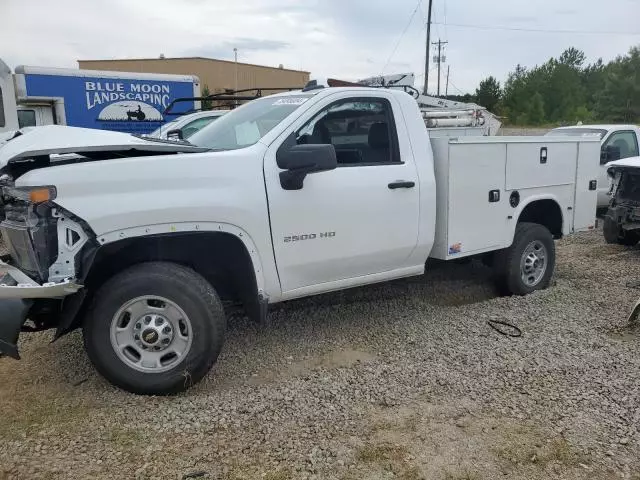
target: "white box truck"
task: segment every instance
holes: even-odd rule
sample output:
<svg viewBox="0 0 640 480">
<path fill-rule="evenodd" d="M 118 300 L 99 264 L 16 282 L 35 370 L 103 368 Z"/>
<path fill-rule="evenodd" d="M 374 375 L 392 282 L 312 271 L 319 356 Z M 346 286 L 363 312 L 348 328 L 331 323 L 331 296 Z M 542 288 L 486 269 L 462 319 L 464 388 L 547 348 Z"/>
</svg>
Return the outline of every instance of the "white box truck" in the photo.
<svg viewBox="0 0 640 480">
<path fill-rule="evenodd" d="M 46 125 L 62 125 L 109 130 L 140 134 L 150 133 L 163 123 L 163 110 L 176 98 L 200 97 L 200 84 L 197 76 L 68 69 L 24 66 L 17 66 L 14 73 L 0 58 L 0 137 L 8 138 L 10 132 L 25 128 Z M 194 101 L 190 104 L 184 102 L 179 105 L 186 112 L 200 107 Z"/>
<path fill-rule="evenodd" d="M 56 337 L 81 326 L 88 356 L 99 371 L 114 385 L 141 394 L 166 394 L 183 390 L 203 377 L 221 352 L 226 321 L 222 302 L 241 305 L 251 319 L 263 320 L 271 303 L 424 273 L 427 258 L 447 260 L 478 256 L 492 266 L 497 282 L 506 293 L 523 295 L 549 286 L 555 266 L 554 240 L 580 230 L 594 229 L 600 144 L 597 137 L 430 137 L 416 100 L 402 91 L 368 87 L 323 88 L 319 85 L 297 91 L 264 97 L 243 105 L 200 130 L 183 143 L 170 143 L 111 132 L 52 126 L 30 131 L 7 142 L 0 150 L 2 197 L 0 231 L 10 253 L 0 264 L 0 352 L 16 357 L 18 334 L 28 318 L 31 330 L 57 329 Z M 73 152 L 74 160 L 54 162 L 53 155 Z"/>
</svg>

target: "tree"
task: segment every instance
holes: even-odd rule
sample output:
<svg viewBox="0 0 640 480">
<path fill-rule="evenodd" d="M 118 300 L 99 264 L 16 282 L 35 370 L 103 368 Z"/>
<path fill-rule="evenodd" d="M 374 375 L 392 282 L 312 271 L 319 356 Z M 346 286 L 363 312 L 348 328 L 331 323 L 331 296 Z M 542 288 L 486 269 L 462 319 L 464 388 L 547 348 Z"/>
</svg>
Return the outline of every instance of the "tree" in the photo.
<svg viewBox="0 0 640 480">
<path fill-rule="evenodd" d="M 201 110 L 211 110 L 213 107 L 213 102 L 210 100 L 204 100 L 202 101 L 201 102 Z M 207 97 L 211 95 L 211 93 L 207 85 L 204 85 L 201 94 L 202 97 Z"/>
<path fill-rule="evenodd" d="M 540 92 L 536 92 L 531 99 L 528 110 L 527 114 L 527 118 L 529 122 L 533 125 L 540 125 L 545 123 L 545 118 L 544 101 L 542 96 Z"/>
<path fill-rule="evenodd" d="M 630 123 L 637 121 L 640 117 L 640 47 L 633 47 L 626 56 L 617 58 L 607 66 L 605 84 L 604 88 L 597 102 L 597 112 L 599 117 L 608 121 Z"/>
<path fill-rule="evenodd" d="M 487 108 L 488 111 L 494 111 L 502 95 L 500 84 L 495 77 L 489 75 L 489 77 L 481 81 L 475 93 L 476 101 L 479 104 Z"/>
<path fill-rule="evenodd" d="M 558 60 L 559 63 L 575 69 L 580 69 L 583 65 L 586 58 L 585 53 L 573 47 L 570 47 L 561 54 Z"/>
<path fill-rule="evenodd" d="M 555 58 L 551 58 L 543 64 L 528 68 L 519 64 L 509 74 L 504 84 L 499 103 L 491 100 L 496 98 L 495 93 L 500 86 L 493 76 L 483 80 L 476 91 L 476 101 L 491 110 L 499 109 L 499 113 L 506 118 L 506 123 L 519 125 L 548 123 L 557 124 L 604 121 L 634 123 L 640 121 L 640 47 L 634 47 L 626 54 L 606 64 L 600 58 L 592 64 L 586 64 L 585 53 L 571 46 Z"/>
</svg>

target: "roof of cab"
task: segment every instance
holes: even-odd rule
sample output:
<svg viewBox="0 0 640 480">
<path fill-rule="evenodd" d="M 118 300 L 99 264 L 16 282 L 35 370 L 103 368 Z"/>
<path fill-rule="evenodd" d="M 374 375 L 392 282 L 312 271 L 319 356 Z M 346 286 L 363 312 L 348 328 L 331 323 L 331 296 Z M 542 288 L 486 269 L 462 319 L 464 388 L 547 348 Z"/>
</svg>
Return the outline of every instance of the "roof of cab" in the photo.
<svg viewBox="0 0 640 480">
<path fill-rule="evenodd" d="M 408 94 L 400 89 L 394 89 L 390 88 L 388 89 L 375 87 L 359 86 L 348 86 L 346 87 L 322 87 L 306 90 L 300 90 L 290 91 L 269 95 L 269 97 L 305 96 L 310 98 L 319 94 L 323 94 L 328 95 L 343 92 L 357 92 L 363 94 L 374 92 L 379 92 L 382 90 L 386 92 L 390 92 L 393 94 Z"/>
</svg>

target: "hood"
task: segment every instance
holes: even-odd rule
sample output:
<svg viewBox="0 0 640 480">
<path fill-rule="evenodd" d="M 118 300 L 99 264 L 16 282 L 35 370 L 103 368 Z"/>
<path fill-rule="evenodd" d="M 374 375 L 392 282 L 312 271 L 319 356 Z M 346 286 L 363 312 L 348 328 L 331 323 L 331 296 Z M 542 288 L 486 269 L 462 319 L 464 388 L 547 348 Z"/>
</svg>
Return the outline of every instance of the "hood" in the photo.
<svg viewBox="0 0 640 480">
<path fill-rule="evenodd" d="M 630 157 L 624 159 L 613 161 L 606 164 L 605 167 L 610 176 L 615 170 L 621 169 L 628 168 L 640 168 L 640 157 Z"/>
<path fill-rule="evenodd" d="M 20 130 L 14 133 L 12 138 L 7 139 L 0 144 L 0 169 L 12 163 L 34 162 L 34 157 L 49 157 L 38 166 L 47 166 L 56 160 L 49 155 L 62 154 L 70 154 L 79 161 L 85 161 L 134 156 L 197 152 L 207 151 L 205 148 L 197 147 L 186 142 L 180 142 L 138 137 L 125 133 L 55 125 L 50 125 Z"/>
</svg>

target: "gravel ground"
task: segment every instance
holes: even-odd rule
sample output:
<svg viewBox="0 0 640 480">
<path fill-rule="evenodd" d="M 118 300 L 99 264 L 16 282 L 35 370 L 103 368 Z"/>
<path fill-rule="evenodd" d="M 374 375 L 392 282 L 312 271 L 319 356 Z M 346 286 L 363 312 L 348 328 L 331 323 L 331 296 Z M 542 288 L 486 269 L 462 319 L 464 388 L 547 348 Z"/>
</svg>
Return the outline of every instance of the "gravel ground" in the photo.
<svg viewBox="0 0 640 480">
<path fill-rule="evenodd" d="M 626 284 L 637 279 L 639 250 L 604 244 L 600 233 L 574 235 L 558 243 L 558 266 L 553 287 L 527 297 L 497 298 L 485 268 L 478 264 L 438 266 L 423 277 L 296 301 L 272 309 L 267 326 L 232 320 L 227 342 L 217 365 L 204 381 L 186 393 L 172 398 L 137 397 L 114 389 L 93 371 L 82 349 L 78 331 L 50 345 L 51 333 L 22 335 L 22 362 L 0 358 L 0 478 L 92 479 L 135 478 L 299 479 L 512 479 L 640 479 L 639 391 L 640 365 L 640 330 L 626 324 L 626 315 L 640 293 Z M 523 330 L 520 339 L 501 336 L 486 324 L 489 319 L 513 322 Z"/>
</svg>

